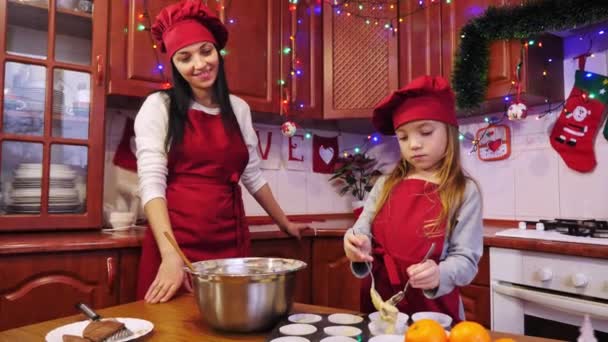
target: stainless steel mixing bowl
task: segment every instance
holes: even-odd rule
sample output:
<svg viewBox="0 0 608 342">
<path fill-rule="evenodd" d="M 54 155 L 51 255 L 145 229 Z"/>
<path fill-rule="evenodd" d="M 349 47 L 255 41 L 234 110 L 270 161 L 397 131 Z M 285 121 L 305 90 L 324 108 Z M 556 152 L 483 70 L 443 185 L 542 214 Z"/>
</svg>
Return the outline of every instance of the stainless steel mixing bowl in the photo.
<svg viewBox="0 0 608 342">
<path fill-rule="evenodd" d="M 298 260 L 277 258 L 229 258 L 204 261 L 193 263 L 195 271 L 186 270 L 192 274 L 192 284 L 202 320 L 209 325 L 217 329 L 233 332 L 249 332 L 265 330 L 273 326 L 290 311 L 293 303 L 296 271 L 307 267 L 306 263 Z"/>
</svg>

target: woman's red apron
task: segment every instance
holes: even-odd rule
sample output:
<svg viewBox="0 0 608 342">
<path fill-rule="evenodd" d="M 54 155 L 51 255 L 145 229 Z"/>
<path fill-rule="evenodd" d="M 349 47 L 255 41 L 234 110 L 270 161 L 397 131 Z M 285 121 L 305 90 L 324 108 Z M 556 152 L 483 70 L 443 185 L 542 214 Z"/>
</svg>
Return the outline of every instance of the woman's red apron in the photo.
<svg viewBox="0 0 608 342">
<path fill-rule="evenodd" d="M 250 244 L 249 230 L 245 220 L 243 203 L 239 183 L 240 177 L 248 163 L 249 155 L 238 126 L 231 131 L 224 129 L 221 116 L 190 109 L 188 113 L 189 121 L 185 126 L 183 142 L 180 146 L 172 146 L 168 158 L 168 170 L 166 197 L 171 225 L 177 242 L 187 257 L 193 262 L 210 259 L 248 256 Z M 161 262 L 159 250 L 151 230 L 147 229 L 143 243 L 137 290 L 137 298 L 142 299 L 155 278 Z"/>
<path fill-rule="evenodd" d="M 416 179 L 406 179 L 397 184 L 393 189 L 385 204 L 378 213 L 372 225 L 372 239 L 374 261 L 373 268 L 376 289 L 385 301 L 403 288 L 409 277 L 406 271 L 410 265 L 419 263 L 427 252 L 433 241 L 436 245 L 433 254 L 429 257 L 439 265 L 439 259 L 444 248 L 445 236 L 445 222 L 436 228 L 423 228 L 437 218 L 441 211 L 441 204 L 440 199 L 436 191 L 437 185 Z M 450 315 L 456 324 L 459 320 L 459 292 L 457 288 L 448 294 L 432 300 L 426 297 L 421 290 L 410 286 L 407 291 L 404 300 L 398 304 L 399 310 L 409 315 L 422 311 L 433 311 L 440 312 Z M 367 276 L 363 282 L 361 293 L 361 311 L 370 312 L 377 310 L 372 305 L 370 296 L 371 278 Z"/>
</svg>

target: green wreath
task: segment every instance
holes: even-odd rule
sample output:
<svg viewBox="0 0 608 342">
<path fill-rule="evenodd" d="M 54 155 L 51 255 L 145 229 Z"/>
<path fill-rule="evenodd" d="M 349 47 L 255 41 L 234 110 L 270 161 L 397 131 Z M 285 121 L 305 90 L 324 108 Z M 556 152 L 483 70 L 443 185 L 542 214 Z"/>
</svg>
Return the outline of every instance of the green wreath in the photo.
<svg viewBox="0 0 608 342">
<path fill-rule="evenodd" d="M 538 0 L 522 6 L 512 7 L 489 7 L 482 16 L 471 20 L 460 31 L 461 41 L 454 65 L 454 71 L 452 77 L 452 84 L 457 94 L 457 105 L 459 109 L 467 111 L 476 109 L 485 99 L 489 58 L 489 46 L 491 42 L 497 40 L 524 39 L 548 31 L 558 31 L 580 27 L 608 19 L 608 0 Z"/>
</svg>

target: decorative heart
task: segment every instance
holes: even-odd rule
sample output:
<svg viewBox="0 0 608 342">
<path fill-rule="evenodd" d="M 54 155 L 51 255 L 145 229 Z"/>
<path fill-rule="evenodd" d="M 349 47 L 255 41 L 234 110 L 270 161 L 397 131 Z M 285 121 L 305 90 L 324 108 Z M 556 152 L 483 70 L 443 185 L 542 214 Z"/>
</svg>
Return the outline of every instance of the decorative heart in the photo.
<svg viewBox="0 0 608 342">
<path fill-rule="evenodd" d="M 490 141 L 487 145 L 490 150 L 494 152 L 495 152 L 499 149 L 502 144 L 502 139 L 495 139 L 497 140 Z"/>
<path fill-rule="evenodd" d="M 325 164 L 329 165 L 329 164 L 332 160 L 334 156 L 334 149 L 331 147 L 325 148 L 327 147 L 321 146 L 319 148 L 319 154 L 321 158 L 325 163 Z"/>
</svg>

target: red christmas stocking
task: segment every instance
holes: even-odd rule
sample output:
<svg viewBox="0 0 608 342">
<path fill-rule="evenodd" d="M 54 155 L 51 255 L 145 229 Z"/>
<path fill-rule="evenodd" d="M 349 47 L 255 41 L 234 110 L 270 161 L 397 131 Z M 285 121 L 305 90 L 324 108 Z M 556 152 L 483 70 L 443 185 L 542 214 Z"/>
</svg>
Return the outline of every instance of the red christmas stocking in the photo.
<svg viewBox="0 0 608 342">
<path fill-rule="evenodd" d="M 608 97 L 608 77 L 594 73 L 578 70 L 575 76 L 575 84 L 566 102 L 563 110 L 560 114 L 551 133 L 550 140 L 553 147 L 560 155 L 568 167 L 580 172 L 590 172 L 597 166 L 594 150 L 594 142 Z"/>
</svg>

